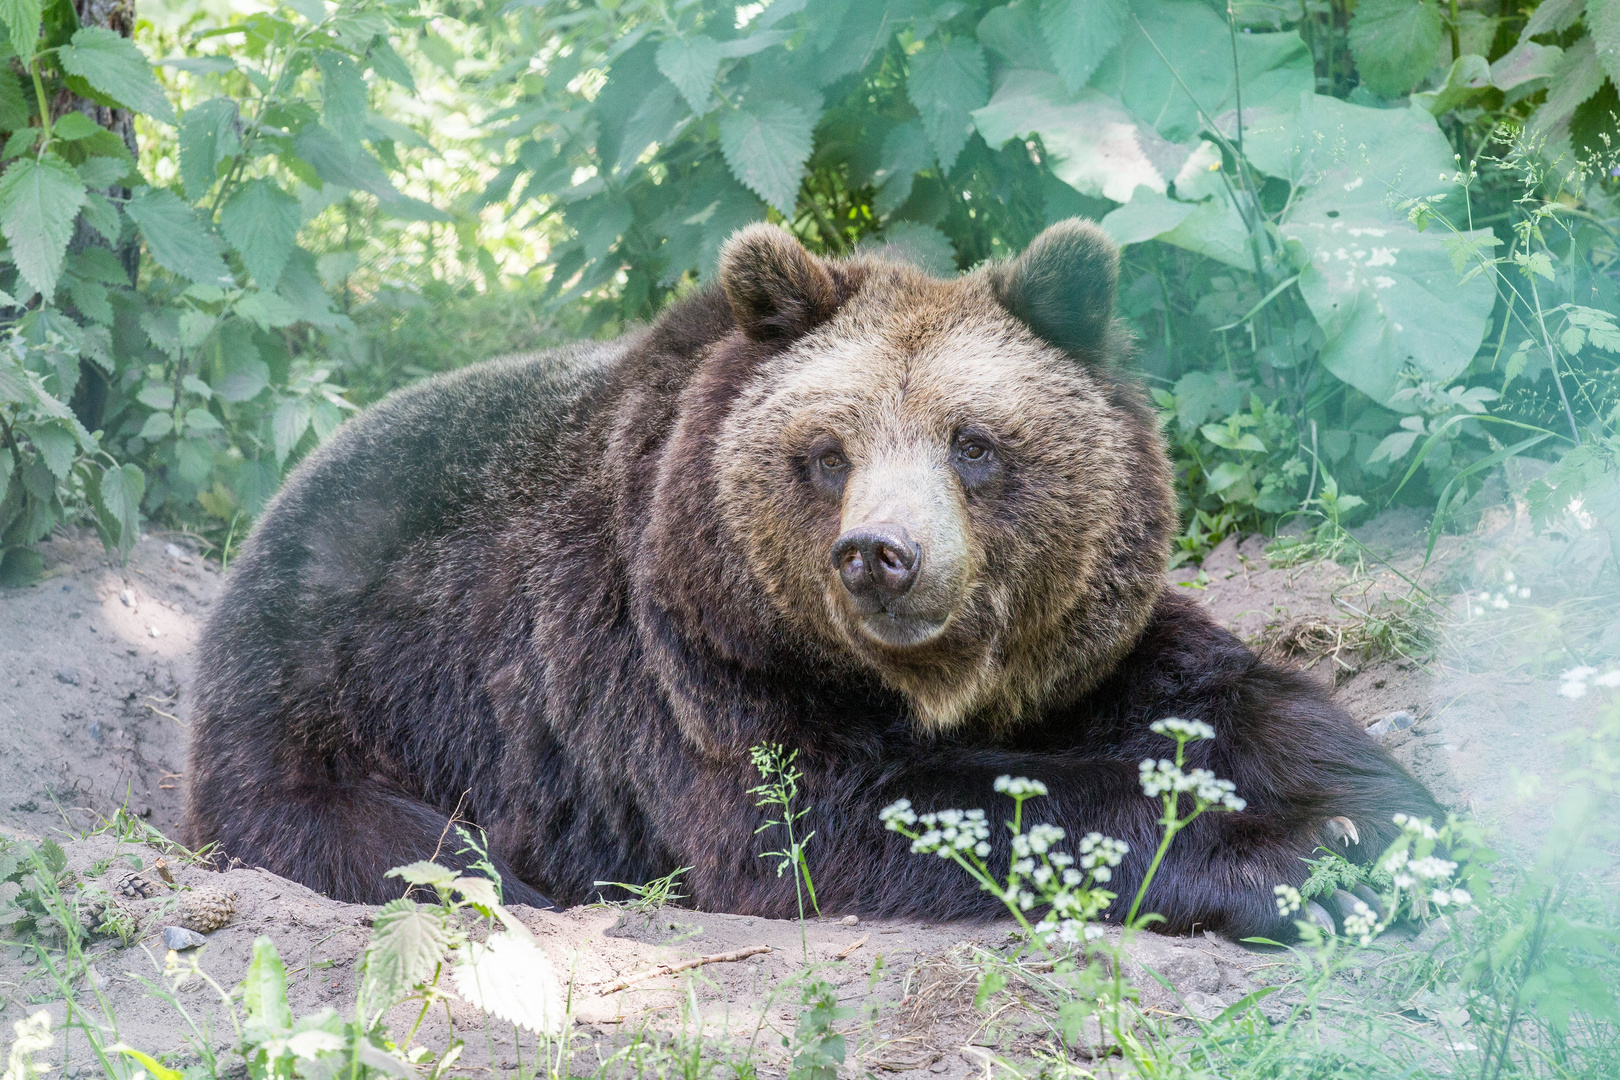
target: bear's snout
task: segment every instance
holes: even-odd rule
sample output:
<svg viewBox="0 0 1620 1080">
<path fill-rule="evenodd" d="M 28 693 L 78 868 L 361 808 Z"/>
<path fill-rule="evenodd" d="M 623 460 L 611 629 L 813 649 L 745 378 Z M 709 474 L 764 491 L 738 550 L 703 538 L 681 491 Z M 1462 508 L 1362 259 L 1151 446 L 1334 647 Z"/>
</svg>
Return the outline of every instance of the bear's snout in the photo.
<svg viewBox="0 0 1620 1080">
<path fill-rule="evenodd" d="M 875 601 L 881 604 L 905 594 L 915 581 L 921 557 L 921 550 L 901 524 L 882 522 L 862 526 L 845 532 L 833 545 L 831 558 L 845 588 L 857 600 Z"/>
</svg>

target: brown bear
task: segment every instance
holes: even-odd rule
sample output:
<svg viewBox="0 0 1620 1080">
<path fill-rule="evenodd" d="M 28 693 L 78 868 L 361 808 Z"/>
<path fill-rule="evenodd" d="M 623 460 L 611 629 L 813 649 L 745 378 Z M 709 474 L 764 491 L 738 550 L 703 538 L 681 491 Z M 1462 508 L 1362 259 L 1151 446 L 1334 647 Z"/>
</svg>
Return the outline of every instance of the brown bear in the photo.
<svg viewBox="0 0 1620 1080">
<path fill-rule="evenodd" d="M 430 856 L 466 865 L 451 818 L 483 828 L 509 903 L 577 903 L 596 896 L 599 881 L 643 882 L 686 865 L 689 901 L 707 909 L 783 917 L 796 910 L 793 878 L 764 858 L 750 747 L 771 741 L 799 751 L 810 869 L 824 912 L 945 919 L 996 915 L 1001 905 L 946 860 L 917 856 L 879 821 L 879 809 L 904 796 L 919 810 L 1011 805 L 991 787 L 1001 774 L 1039 779 L 1051 792 L 1029 809 L 1074 837 L 1098 830 L 1130 845 L 1112 884 L 1128 902 L 1157 843 L 1159 805 L 1138 787 L 1138 764 L 1174 747 L 1148 725 L 1168 716 L 1208 722 L 1217 738 L 1191 745 L 1189 763 L 1235 782 L 1245 810 L 1206 814 L 1178 837 L 1145 900 L 1164 930 L 1287 936 L 1272 889 L 1304 879 L 1303 858 L 1330 841 L 1364 861 L 1395 835 L 1394 814 L 1436 815 L 1432 798 L 1308 679 L 1262 662 L 1164 580 L 1177 503 L 1155 416 L 1121 368 L 1129 343 L 1113 318 L 1118 251 L 1093 224 L 1074 220 L 1048 228 L 1019 258 L 944 281 L 879 256 L 823 261 L 776 227 L 749 226 L 725 246 L 717 281 L 620 340 L 472 366 L 396 393 L 345 426 L 290 477 L 235 561 L 201 647 L 188 779 L 188 838 L 345 900 L 379 903 L 403 891 L 388 868 Z M 1005 866 L 1009 834 L 996 828 L 991 864 Z"/>
</svg>

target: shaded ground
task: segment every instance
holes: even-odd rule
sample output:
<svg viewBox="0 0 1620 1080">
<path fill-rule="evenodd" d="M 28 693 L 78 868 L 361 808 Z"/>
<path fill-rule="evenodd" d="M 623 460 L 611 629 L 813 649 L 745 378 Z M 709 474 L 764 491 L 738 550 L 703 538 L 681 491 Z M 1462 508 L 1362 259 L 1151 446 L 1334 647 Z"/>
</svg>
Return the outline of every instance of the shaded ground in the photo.
<svg viewBox="0 0 1620 1080">
<path fill-rule="evenodd" d="M 1229 543 L 1175 577 L 1225 623 L 1268 653 L 1333 683 L 1339 700 L 1449 805 L 1499 826 L 1510 845 L 1533 845 L 1543 829 L 1562 751 L 1553 737 L 1587 722 L 1597 698 L 1560 695 L 1558 674 L 1620 630 L 1608 602 L 1589 595 L 1603 551 L 1578 530 L 1538 538 L 1505 511 L 1470 538 L 1446 538 L 1426 569 L 1417 519 L 1386 515 L 1360 534 L 1374 556 L 1272 568 L 1259 538 Z M 768 1071 L 785 1065 L 782 1047 L 801 1006 L 781 988 L 808 956 L 861 1016 L 848 1022 L 852 1066 L 893 1072 L 963 1077 L 985 1075 L 987 1053 L 1035 1053 L 1044 1035 L 1035 977 L 1024 1008 L 976 1011 L 974 949 L 1005 948 L 1008 927 L 846 922 L 830 917 L 799 924 L 668 908 L 639 913 L 601 907 L 522 914 L 559 971 L 570 972 L 580 1032 L 576 1072 L 641 1031 L 695 1034 L 754 1053 Z M 176 832 L 188 708 L 188 656 L 221 576 L 178 538 L 148 538 L 123 568 L 109 564 L 95 540 L 58 539 L 45 546 L 48 574 L 36 587 L 0 592 L 0 834 L 61 840 L 81 881 L 117 895 L 135 866 L 148 869 L 161 849 L 90 829 L 120 807 L 164 833 Z M 172 853 L 173 887 L 146 873 L 152 896 L 120 899 L 139 927 L 134 944 L 97 943 L 96 971 L 79 982 L 111 1003 L 123 1040 L 155 1052 L 178 1048 L 184 1037 L 172 1008 L 147 994 L 165 953 L 160 935 L 188 891 L 234 893 L 236 914 L 200 951 L 202 967 L 227 989 L 243 978 L 255 936 L 269 934 L 288 963 L 294 1015 L 353 1003 L 356 965 L 374 909 L 336 903 L 264 871 L 187 865 Z M 1147 1008 L 1165 1017 L 1209 1016 L 1286 972 L 1278 957 L 1215 938 L 1167 939 L 1148 935 L 1133 946 L 1133 956 L 1176 989 L 1140 976 Z M 0 1030 L 56 996 L 41 968 L 19 950 L 0 950 Z M 660 964 L 760 945 L 771 952 L 603 994 L 613 981 Z M 509 1030 L 469 1036 L 465 1065 L 508 1067 L 517 1059 Z M 432 1046 L 477 1027 L 478 1013 L 459 1003 L 424 1019 L 420 1039 Z M 211 1015 L 215 1041 L 228 1045 L 231 1029 L 213 990 L 195 979 L 179 996 L 197 1019 Z M 1416 606 L 1408 579 L 1420 580 L 1445 602 Z M 80 1052 L 65 1075 L 90 1067 Z"/>
</svg>

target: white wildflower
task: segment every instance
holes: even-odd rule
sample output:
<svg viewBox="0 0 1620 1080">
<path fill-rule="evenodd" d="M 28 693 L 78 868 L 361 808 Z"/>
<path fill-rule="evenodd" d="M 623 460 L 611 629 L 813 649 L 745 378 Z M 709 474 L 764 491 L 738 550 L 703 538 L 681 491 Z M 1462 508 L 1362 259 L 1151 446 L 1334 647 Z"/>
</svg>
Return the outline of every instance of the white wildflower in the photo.
<svg viewBox="0 0 1620 1080">
<path fill-rule="evenodd" d="M 1048 794 L 1046 786 L 1040 781 L 1021 777 L 1015 778 L 1004 774 L 995 780 L 993 786 L 995 791 L 1015 797 L 1026 796 L 1044 796 Z"/>
<path fill-rule="evenodd" d="M 1297 888 L 1285 884 L 1275 886 L 1273 890 L 1276 898 L 1276 903 L 1279 913 L 1283 917 L 1287 917 L 1299 911 L 1303 905 L 1303 899 Z"/>
<path fill-rule="evenodd" d="M 1613 688 L 1620 687 L 1620 668 L 1617 668 L 1596 677 L 1593 681 L 1596 685 L 1606 688 Z"/>
<path fill-rule="evenodd" d="M 1179 736 L 1191 739 L 1209 740 L 1215 738 L 1215 731 L 1210 725 L 1202 721 L 1168 718 L 1153 722 L 1150 726 L 1150 730 L 1173 738 Z"/>
<path fill-rule="evenodd" d="M 909 799 L 903 798 L 881 809 L 879 816 L 887 829 L 894 831 L 903 825 L 908 826 L 915 824 L 918 819 Z"/>
</svg>

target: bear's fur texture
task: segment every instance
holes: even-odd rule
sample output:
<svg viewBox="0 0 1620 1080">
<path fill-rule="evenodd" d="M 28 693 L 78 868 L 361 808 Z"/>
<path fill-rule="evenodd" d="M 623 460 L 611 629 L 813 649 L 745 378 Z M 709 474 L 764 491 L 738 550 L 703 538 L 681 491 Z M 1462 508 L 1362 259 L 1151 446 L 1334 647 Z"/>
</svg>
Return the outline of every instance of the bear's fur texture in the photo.
<svg viewBox="0 0 1620 1080">
<path fill-rule="evenodd" d="M 1074 220 L 1048 229 L 1021 258 L 945 282 L 877 256 L 825 262 L 773 227 L 746 228 L 724 249 L 719 284 L 674 305 L 653 325 L 614 342 L 482 364 L 398 392 L 345 426 L 290 477 L 236 560 L 203 640 L 188 780 L 188 838 L 345 900 L 379 903 L 404 891 L 387 868 L 431 856 L 464 867 L 452 816 L 484 829 L 511 903 L 584 902 L 602 881 L 643 882 L 687 864 L 690 900 L 703 908 L 781 917 L 796 911 L 793 881 L 756 853 L 777 844 L 752 796 L 751 746 L 771 740 L 799 750 L 810 864 L 823 911 L 941 919 L 994 916 L 1001 906 L 946 860 L 917 856 L 879 823 L 878 809 L 905 796 L 920 810 L 981 806 L 998 823 L 1010 803 L 991 789 L 999 774 L 1039 778 L 1051 791 L 1029 809 L 1077 838 L 1095 829 L 1131 847 L 1111 886 L 1129 902 L 1156 844 L 1159 805 L 1138 789 L 1138 763 L 1174 749 L 1148 725 L 1170 715 L 1209 722 L 1218 738 L 1190 746 L 1190 764 L 1234 781 L 1247 810 L 1204 815 L 1177 838 L 1144 902 L 1168 930 L 1288 936 L 1272 887 L 1301 881 L 1334 816 L 1355 824 L 1351 858 L 1370 859 L 1394 836 L 1393 814 L 1437 815 L 1434 800 L 1308 679 L 1262 662 L 1163 579 L 1176 517 L 1169 465 L 1152 412 L 1119 368 L 1126 345 L 1112 318 L 1117 252 L 1095 226 Z M 905 580 L 905 592 L 872 592 L 868 555 Z M 1007 831 L 995 827 L 993 865 L 1006 865 Z M 874 528 L 886 547 L 853 547 Z"/>
</svg>

